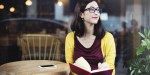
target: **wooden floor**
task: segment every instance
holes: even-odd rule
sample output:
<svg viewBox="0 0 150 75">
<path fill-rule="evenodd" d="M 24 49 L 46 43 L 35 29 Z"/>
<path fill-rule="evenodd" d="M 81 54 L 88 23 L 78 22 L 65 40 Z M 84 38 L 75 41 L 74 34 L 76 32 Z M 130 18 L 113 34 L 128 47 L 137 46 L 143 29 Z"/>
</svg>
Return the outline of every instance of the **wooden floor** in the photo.
<svg viewBox="0 0 150 75">
<path fill-rule="evenodd" d="M 127 72 L 127 68 L 123 67 L 123 61 L 122 57 L 123 55 L 121 53 L 121 57 L 117 64 L 116 71 L 116 75 L 128 75 Z"/>
</svg>

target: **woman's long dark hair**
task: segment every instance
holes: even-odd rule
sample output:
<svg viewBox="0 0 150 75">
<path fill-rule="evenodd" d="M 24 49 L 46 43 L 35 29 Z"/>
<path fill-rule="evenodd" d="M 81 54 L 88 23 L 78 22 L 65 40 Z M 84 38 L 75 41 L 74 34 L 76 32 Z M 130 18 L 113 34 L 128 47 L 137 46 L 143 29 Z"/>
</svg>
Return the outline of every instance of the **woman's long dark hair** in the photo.
<svg viewBox="0 0 150 75">
<path fill-rule="evenodd" d="M 94 1 L 98 2 L 95 0 L 80 0 L 76 5 L 74 13 L 74 19 L 71 25 L 72 32 L 73 31 L 75 31 L 75 34 L 80 37 L 82 37 L 84 34 L 85 29 L 84 22 L 80 16 L 81 13 L 84 13 L 85 9 L 85 8 L 87 5 L 89 3 L 93 1 Z M 97 24 L 94 25 L 94 31 L 93 36 L 94 34 L 97 38 L 102 39 L 104 37 L 105 33 L 105 31 L 103 27 L 100 19 L 99 19 Z"/>
</svg>

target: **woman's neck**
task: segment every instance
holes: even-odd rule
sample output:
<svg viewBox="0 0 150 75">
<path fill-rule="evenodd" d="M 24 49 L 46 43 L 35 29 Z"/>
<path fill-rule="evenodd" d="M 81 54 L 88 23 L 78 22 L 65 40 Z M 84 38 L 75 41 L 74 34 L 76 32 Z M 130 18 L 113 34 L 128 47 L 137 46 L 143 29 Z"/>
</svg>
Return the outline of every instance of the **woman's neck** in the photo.
<svg viewBox="0 0 150 75">
<path fill-rule="evenodd" d="M 84 36 L 89 36 L 93 35 L 94 29 L 94 24 L 86 23 L 85 24 L 85 31 Z"/>
</svg>

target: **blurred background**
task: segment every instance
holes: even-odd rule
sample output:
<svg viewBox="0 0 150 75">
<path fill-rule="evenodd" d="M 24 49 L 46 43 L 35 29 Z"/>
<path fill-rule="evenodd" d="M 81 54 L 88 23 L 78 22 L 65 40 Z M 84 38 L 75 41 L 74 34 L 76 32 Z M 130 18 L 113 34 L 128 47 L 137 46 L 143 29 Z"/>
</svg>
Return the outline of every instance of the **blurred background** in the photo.
<svg viewBox="0 0 150 75">
<path fill-rule="evenodd" d="M 47 34 L 54 35 L 62 39 L 62 46 L 64 46 L 65 37 L 67 33 L 71 31 L 70 29 L 70 25 L 73 19 L 74 9 L 75 6 L 78 0 L 0 0 L 0 65 L 4 64 L 5 63 L 14 61 L 21 60 L 21 52 L 20 47 L 17 42 L 18 42 L 17 38 L 23 34 Z M 134 57 L 136 49 L 140 44 L 140 39 L 141 39 L 138 33 L 139 32 L 143 32 L 144 29 L 149 29 L 150 27 L 150 0 L 98 0 L 99 2 L 99 6 L 102 10 L 100 17 L 102 21 L 103 25 L 105 29 L 113 34 L 115 39 L 117 51 L 116 64 L 116 75 L 128 75 L 127 73 L 127 69 L 129 66 L 131 58 Z M 64 47 L 62 47 L 62 55 L 65 55 L 64 54 Z M 61 61 L 65 62 L 64 57 L 65 56 L 62 56 L 62 60 Z"/>
</svg>

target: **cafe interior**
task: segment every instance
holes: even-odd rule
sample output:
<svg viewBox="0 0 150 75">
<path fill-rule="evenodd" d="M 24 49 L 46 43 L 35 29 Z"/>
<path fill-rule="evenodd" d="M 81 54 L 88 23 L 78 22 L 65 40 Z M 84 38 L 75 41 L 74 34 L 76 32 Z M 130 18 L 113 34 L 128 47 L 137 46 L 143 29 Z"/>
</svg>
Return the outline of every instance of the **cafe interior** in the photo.
<svg viewBox="0 0 150 75">
<path fill-rule="evenodd" d="M 0 0 L 0 75 L 69 75 L 70 71 L 69 67 L 66 65 L 65 56 L 65 40 L 67 33 L 71 32 L 70 26 L 74 17 L 74 9 L 76 4 L 78 0 Z M 130 61 L 136 56 L 137 49 L 141 44 L 142 39 L 138 33 L 132 34 L 125 33 L 128 32 L 134 32 L 134 28 L 138 32 L 144 33 L 144 29 L 150 30 L 150 0 L 98 0 L 98 4 L 101 11 L 100 17 L 103 25 L 106 31 L 112 33 L 115 39 L 116 47 L 116 59 L 115 61 L 116 75 L 131 75 L 132 71 L 128 71 L 130 65 L 131 65 Z M 32 68 L 31 65 L 34 66 L 49 64 L 47 63 L 58 64 L 57 68 L 60 69 L 56 71 L 52 68 L 51 71 L 44 69 L 42 70 L 38 68 Z M 9 70 L 10 63 L 14 63 L 13 64 Z M 19 69 L 27 69 L 29 70 L 17 70 Z M 24 61 L 26 60 L 31 61 L 31 62 Z M 135 37 L 129 37 L 133 35 Z M 27 66 L 21 66 L 27 64 Z"/>
</svg>

